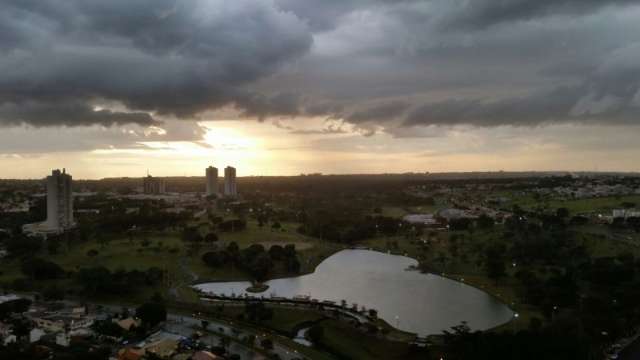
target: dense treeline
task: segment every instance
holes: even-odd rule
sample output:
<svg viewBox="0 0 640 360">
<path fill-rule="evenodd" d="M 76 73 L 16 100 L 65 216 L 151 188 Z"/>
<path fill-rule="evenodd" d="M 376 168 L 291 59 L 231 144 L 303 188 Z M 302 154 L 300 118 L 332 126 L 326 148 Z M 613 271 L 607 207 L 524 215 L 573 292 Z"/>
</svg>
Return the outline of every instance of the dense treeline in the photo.
<svg viewBox="0 0 640 360">
<path fill-rule="evenodd" d="M 263 281 L 267 279 L 276 266 L 280 266 L 285 273 L 296 274 L 300 272 L 300 263 L 297 257 L 295 245 L 289 244 L 284 246 L 276 245 L 271 246 L 267 252 L 262 244 L 254 244 L 244 249 L 240 250 L 238 246 L 235 242 L 231 242 L 225 249 L 217 251 L 211 251 L 203 254 L 202 259 L 207 265 L 213 268 L 220 268 L 226 266 L 235 266 L 249 273 L 256 281 Z"/>
<path fill-rule="evenodd" d="M 585 235 L 572 227 L 581 221 L 570 217 L 568 210 L 560 208 L 553 213 L 517 213 L 505 222 L 501 237 L 497 237 L 484 247 L 485 254 L 484 261 L 487 275 L 497 280 L 507 275 L 505 263 L 519 264 L 513 273 L 518 285 L 519 296 L 525 303 L 536 306 L 547 319 L 552 329 L 558 326 L 558 319 L 572 319 L 572 332 L 559 332 L 555 335 L 564 343 L 558 344 L 548 332 L 525 333 L 512 336 L 511 340 L 524 349 L 544 339 L 551 354 L 573 349 L 578 352 L 569 353 L 564 357 L 555 357 L 548 355 L 539 358 L 585 358 L 576 344 L 575 336 L 579 335 L 583 343 L 599 347 L 618 338 L 632 334 L 640 320 L 640 263 L 631 253 L 622 253 L 612 256 L 590 253 L 585 245 Z M 473 344 L 471 352 L 480 354 L 487 349 L 494 348 L 495 352 L 489 352 L 499 358 L 505 354 L 500 351 L 515 351 L 513 358 L 529 359 L 527 353 L 540 355 L 539 350 L 519 352 L 517 347 L 513 348 L 499 344 L 506 341 L 506 335 L 474 334 L 466 336 L 467 341 Z M 591 354 L 603 349 L 590 349 Z M 554 348 L 563 344 L 567 347 Z"/>
<path fill-rule="evenodd" d="M 406 223 L 394 218 L 382 216 L 369 216 L 359 217 L 345 216 L 339 213 L 326 211 L 318 211 L 311 215 L 302 215 L 302 224 L 298 230 L 300 233 L 318 238 L 322 240 L 351 244 L 367 239 L 371 238 L 378 234 L 389 236 L 397 235 L 403 231 L 408 231 L 409 227 Z"/>
<path fill-rule="evenodd" d="M 458 360 L 465 360 L 469 359 L 480 360 L 506 359 L 515 360 L 582 360 L 591 358 L 591 354 L 597 351 L 597 346 L 581 333 L 577 324 L 570 321 L 558 321 L 553 327 L 545 328 L 535 328 L 517 332 L 471 332 L 465 324 L 453 327 L 451 331 L 445 332 L 445 343 L 447 347 L 444 358 Z"/>
</svg>

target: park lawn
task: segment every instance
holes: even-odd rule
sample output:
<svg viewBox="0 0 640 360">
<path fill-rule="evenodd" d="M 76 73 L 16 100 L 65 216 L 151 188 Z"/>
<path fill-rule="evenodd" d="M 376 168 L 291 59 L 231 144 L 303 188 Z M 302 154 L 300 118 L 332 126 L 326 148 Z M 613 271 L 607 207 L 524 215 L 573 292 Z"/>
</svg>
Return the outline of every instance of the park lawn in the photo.
<svg viewBox="0 0 640 360">
<path fill-rule="evenodd" d="M 295 223 L 281 223 L 281 229 L 272 229 L 270 225 L 258 226 L 258 222 L 254 220 L 248 220 L 246 230 L 235 232 L 218 232 L 219 238 L 225 242 L 235 241 L 242 249 L 256 243 L 271 244 L 276 243 L 282 245 L 291 243 L 303 248 L 316 241 L 314 238 L 298 233 L 297 228 L 299 225 Z"/>
<path fill-rule="evenodd" d="M 0 283 L 11 283 L 13 280 L 24 277 L 24 276 L 20 268 L 20 263 L 16 260 L 9 261 L 5 260 L 0 260 Z"/>
<path fill-rule="evenodd" d="M 270 226 L 259 227 L 255 221 L 249 221 L 247 229 L 234 233 L 219 233 L 220 239 L 215 245 L 203 244 L 196 253 L 189 255 L 187 245 L 182 241 L 178 232 L 139 234 L 131 240 L 124 237 L 118 237 L 102 244 L 93 239 L 84 243 L 71 243 L 68 248 L 65 244 L 61 245 L 57 254 L 49 255 L 44 251 L 39 256 L 50 259 L 68 271 L 76 271 L 84 267 L 103 266 L 113 271 L 121 269 L 128 270 L 146 270 L 152 267 L 157 267 L 167 271 L 171 282 L 187 283 L 212 281 L 250 280 L 248 274 L 240 269 L 229 267 L 214 269 L 207 267 L 201 259 L 202 255 L 208 251 L 225 246 L 232 241 L 237 242 L 241 249 L 256 243 L 262 243 L 267 250 L 272 245 L 294 244 L 299 253 L 299 257 L 304 273 L 312 272 L 319 263 L 336 251 L 331 244 L 325 245 L 313 238 L 297 233 L 295 224 L 283 223 L 283 230 L 272 230 Z M 18 260 L 4 263 L 0 281 L 9 281 L 22 276 Z M 95 250 L 99 253 L 93 257 L 87 255 L 90 250 Z M 147 239 L 150 243 L 147 247 L 142 246 L 143 239 Z M 186 265 L 180 266 L 178 259 L 183 259 Z M 272 277 L 281 277 L 285 275 L 277 272 Z M 178 252 L 173 252 L 169 249 L 177 249 Z M 196 279 L 185 272 L 195 275 Z"/>
<path fill-rule="evenodd" d="M 176 236 L 171 234 L 149 235 L 150 245 L 142 248 L 141 239 L 135 239 L 132 243 L 127 239 L 118 239 L 112 240 L 102 246 L 94 240 L 83 243 L 73 243 L 67 248 L 66 244 L 61 244 L 56 254 L 47 254 L 44 249 L 35 256 L 51 260 L 67 271 L 76 271 L 81 268 L 103 266 L 113 271 L 120 269 L 131 270 L 135 269 L 144 271 L 152 267 L 156 267 L 167 270 L 171 273 L 176 271 L 176 262 L 168 260 L 184 252 L 183 246 Z M 20 269 L 20 259 L 2 263 L 2 275 L 0 275 L 0 281 L 7 282 L 24 277 Z M 173 247 L 181 249 L 179 254 L 171 254 L 168 250 Z M 97 250 L 98 254 L 94 256 L 87 256 L 88 250 Z M 158 247 L 158 242 L 162 242 L 162 247 Z"/>
<path fill-rule="evenodd" d="M 103 266 L 113 271 L 118 269 L 133 270 L 144 270 L 154 267 L 165 269 L 171 272 L 176 270 L 177 262 L 173 260 L 184 253 L 184 246 L 176 234 L 168 233 L 166 234 L 151 234 L 143 236 L 151 242 L 147 247 L 142 246 L 142 237 L 136 238 L 131 241 L 127 239 L 114 239 L 102 245 L 93 240 L 83 243 L 72 244 L 67 250 L 62 245 L 57 254 L 50 255 L 51 260 L 67 270 L 77 270 L 83 267 Z M 86 254 L 91 250 L 95 250 L 99 253 L 93 257 Z M 170 248 L 177 248 L 180 252 L 174 253 L 170 252 Z"/>
<path fill-rule="evenodd" d="M 409 347 L 408 343 L 391 341 L 374 336 L 365 334 L 349 325 L 337 320 L 327 319 L 320 323 L 324 330 L 321 346 L 329 352 L 337 355 L 342 358 L 358 360 L 359 359 L 425 359 L 424 354 L 409 354 Z"/>
</svg>

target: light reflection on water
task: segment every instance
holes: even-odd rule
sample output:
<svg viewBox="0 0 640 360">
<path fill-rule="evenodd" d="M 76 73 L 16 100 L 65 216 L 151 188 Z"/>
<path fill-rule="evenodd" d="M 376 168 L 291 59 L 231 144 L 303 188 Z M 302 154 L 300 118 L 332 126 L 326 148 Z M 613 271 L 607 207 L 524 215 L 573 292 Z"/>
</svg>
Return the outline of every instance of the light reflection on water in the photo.
<svg viewBox="0 0 640 360">
<path fill-rule="evenodd" d="M 417 261 L 411 258 L 366 250 L 343 250 L 329 257 L 318 266 L 314 273 L 292 278 L 275 279 L 267 282 L 269 289 L 261 294 L 248 294 L 255 296 L 277 296 L 291 298 L 297 295 L 307 295 L 319 300 L 330 300 L 339 303 L 345 299 L 349 305 L 353 303 L 378 310 L 378 316 L 390 324 L 404 330 L 422 335 L 437 334 L 465 320 L 473 330 L 484 330 L 507 322 L 514 315 L 509 308 L 481 290 L 443 277 L 406 270 L 411 266 L 417 265 Z M 250 282 L 215 282 L 197 285 L 201 290 L 227 295 L 244 295 Z"/>
</svg>

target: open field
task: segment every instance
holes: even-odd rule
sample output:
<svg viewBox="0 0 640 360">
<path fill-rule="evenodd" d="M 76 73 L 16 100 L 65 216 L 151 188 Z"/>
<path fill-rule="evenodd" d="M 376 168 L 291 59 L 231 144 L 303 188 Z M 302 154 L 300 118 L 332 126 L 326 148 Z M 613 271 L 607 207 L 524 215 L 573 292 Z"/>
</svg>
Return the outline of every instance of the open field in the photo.
<svg viewBox="0 0 640 360">
<path fill-rule="evenodd" d="M 321 348 L 342 358 L 358 360 L 375 359 L 424 359 L 424 354 L 411 354 L 410 345 L 404 342 L 398 342 L 386 340 L 374 335 L 363 334 L 360 330 L 354 329 L 352 326 L 336 320 L 330 319 L 321 322 L 320 324 L 324 330 L 324 335 L 321 341 Z"/>
<path fill-rule="evenodd" d="M 622 203 L 626 202 L 633 203 L 640 205 L 640 195 L 631 195 L 615 196 L 599 197 L 580 199 L 555 199 L 543 198 L 536 200 L 531 193 L 524 194 L 513 192 L 502 194 L 510 200 L 501 206 L 509 208 L 516 205 L 524 209 L 530 210 L 539 207 L 550 209 L 567 208 L 572 216 L 573 215 L 584 213 L 601 212 L 609 215 L 613 209 L 619 209 L 623 207 Z"/>
</svg>

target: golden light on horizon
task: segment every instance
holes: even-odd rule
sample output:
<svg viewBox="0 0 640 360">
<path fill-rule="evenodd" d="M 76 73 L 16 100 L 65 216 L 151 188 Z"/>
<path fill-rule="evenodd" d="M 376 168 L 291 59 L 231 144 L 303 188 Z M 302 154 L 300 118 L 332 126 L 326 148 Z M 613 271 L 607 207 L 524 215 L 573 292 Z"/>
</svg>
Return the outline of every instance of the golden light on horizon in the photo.
<svg viewBox="0 0 640 360">
<path fill-rule="evenodd" d="M 242 132 L 240 129 L 236 128 L 221 126 L 213 126 L 205 125 L 207 131 L 204 136 L 204 140 L 203 142 L 215 149 L 222 150 L 254 150 L 260 147 L 261 143 L 260 139 L 253 137 Z"/>
</svg>

